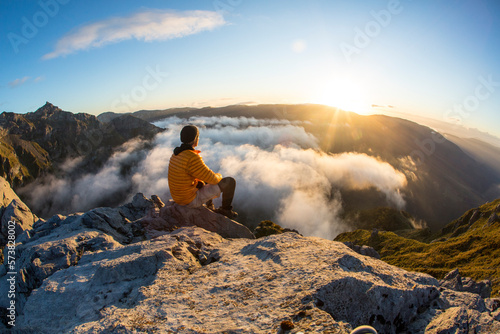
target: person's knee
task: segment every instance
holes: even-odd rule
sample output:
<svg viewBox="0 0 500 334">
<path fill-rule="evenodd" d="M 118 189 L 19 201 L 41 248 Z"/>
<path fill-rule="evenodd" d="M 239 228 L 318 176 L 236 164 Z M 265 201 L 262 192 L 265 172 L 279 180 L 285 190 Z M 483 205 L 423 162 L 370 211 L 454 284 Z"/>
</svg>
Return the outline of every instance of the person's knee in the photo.
<svg viewBox="0 0 500 334">
<path fill-rule="evenodd" d="M 222 192 L 226 191 L 232 188 L 234 189 L 236 185 L 236 181 L 234 178 L 230 177 L 225 177 L 220 181 L 218 185 Z"/>
</svg>

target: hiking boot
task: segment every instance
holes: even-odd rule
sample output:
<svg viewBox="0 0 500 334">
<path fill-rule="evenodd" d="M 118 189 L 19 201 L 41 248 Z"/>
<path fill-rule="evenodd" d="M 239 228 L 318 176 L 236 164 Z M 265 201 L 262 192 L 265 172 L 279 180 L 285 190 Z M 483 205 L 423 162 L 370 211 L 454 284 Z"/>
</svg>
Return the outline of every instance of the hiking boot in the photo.
<svg viewBox="0 0 500 334">
<path fill-rule="evenodd" d="M 232 219 L 236 219 L 238 217 L 238 213 L 234 211 L 231 210 L 233 209 L 226 209 L 221 207 L 215 210 L 214 211 L 214 212 L 225 216 L 228 218 Z"/>
<path fill-rule="evenodd" d="M 213 200 L 209 200 L 209 201 L 205 203 L 205 206 L 210 210 L 214 212 L 215 212 L 215 207 L 212 201 Z"/>
</svg>

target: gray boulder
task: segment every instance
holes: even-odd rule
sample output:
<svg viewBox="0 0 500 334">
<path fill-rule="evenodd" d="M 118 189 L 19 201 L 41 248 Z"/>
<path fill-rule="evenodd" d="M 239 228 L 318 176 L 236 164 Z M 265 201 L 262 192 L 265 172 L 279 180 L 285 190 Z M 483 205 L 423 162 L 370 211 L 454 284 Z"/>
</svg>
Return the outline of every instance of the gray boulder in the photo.
<svg viewBox="0 0 500 334">
<path fill-rule="evenodd" d="M 448 333 L 465 334 L 469 334 L 469 326 L 467 310 L 465 307 L 454 307 L 447 309 L 438 316 L 432 320 L 426 328 L 425 333 L 431 334 L 443 334 Z"/>
<path fill-rule="evenodd" d="M 77 327 L 96 322 L 119 310 L 134 309 L 143 300 L 145 291 L 153 292 L 155 279 L 164 280 L 168 283 L 177 276 L 184 277 L 186 271 L 201 267 L 199 260 L 194 254 L 196 249 L 199 253 L 210 253 L 211 246 L 220 243 L 223 239 L 207 232 L 189 229 L 176 231 L 172 236 L 165 236 L 152 240 L 124 246 L 115 244 L 107 250 L 103 246 L 100 251 L 86 253 L 81 256 L 77 265 L 58 271 L 45 280 L 40 287 L 32 292 L 24 309 L 24 315 L 20 317 L 19 328 L 29 328 L 38 333 L 57 333 L 68 332 Z M 50 305 L 51 311 L 49 314 L 46 308 L 40 305 Z M 172 276 L 159 273 L 162 268 Z M 109 332 L 111 328 L 101 329 L 97 332 Z"/>
<path fill-rule="evenodd" d="M 440 281 L 440 286 L 445 287 L 452 290 L 458 291 L 462 291 L 463 286 L 462 283 L 462 279 L 461 277 L 458 269 L 455 269 L 451 271 L 441 280 Z"/>
<path fill-rule="evenodd" d="M 96 231 L 77 231 L 70 235 L 65 235 L 60 238 L 41 238 L 36 242 L 31 242 L 24 244 L 17 244 L 16 249 L 17 256 L 16 263 L 16 272 L 18 273 L 16 282 L 17 302 L 18 310 L 22 310 L 27 299 L 33 290 L 41 286 L 44 280 L 60 270 L 77 265 L 80 259 L 85 252 L 101 251 L 114 248 L 121 245 L 110 236 Z M 8 287 L 2 285 L 0 289 L 0 307 L 6 307 L 9 300 L 6 293 L 3 289 Z"/>
<path fill-rule="evenodd" d="M 222 215 L 213 212 L 206 207 L 194 208 L 179 205 L 170 200 L 164 207 L 160 209 L 159 217 L 147 217 L 141 220 L 141 222 L 151 236 L 157 236 L 176 229 L 180 227 L 197 226 L 203 228 L 208 231 L 214 232 L 225 238 L 244 238 L 255 239 L 253 233 L 245 226 Z"/>
<path fill-rule="evenodd" d="M 134 243 L 146 239 L 145 232 L 142 226 L 138 220 L 146 215 L 154 205 L 152 201 L 145 198 L 141 192 L 134 196 L 132 202 L 116 208 L 102 207 L 94 209 L 82 214 L 75 214 L 67 217 L 59 215 L 54 216 L 50 219 L 36 224 L 33 230 L 34 235 L 33 238 L 50 234 L 58 228 L 64 225 L 68 229 L 76 230 L 80 228 L 84 228 L 101 231 L 112 237 L 117 241 L 122 244 Z"/>
<path fill-rule="evenodd" d="M 121 244 L 132 243 L 146 239 L 142 225 L 136 220 L 147 214 L 153 204 L 141 194 L 137 194 L 129 204 L 116 208 L 98 208 L 85 213 L 74 214 L 67 216 L 57 215 L 47 220 L 40 219 L 34 224 L 30 221 L 31 229 L 23 231 L 16 241 L 16 270 L 18 277 L 16 284 L 18 310 L 22 310 L 27 299 L 33 290 L 38 288 L 46 278 L 61 270 L 77 265 L 84 253 L 89 252 L 102 251 L 116 247 Z M 6 290 L 7 286 L 3 284 L 0 288 L 0 307 L 6 307 L 8 302 Z M 3 198 L 14 198 L 11 203 L 16 203 L 15 194 L 10 188 L 5 188 L 7 196 Z M 0 273 L 3 277 L 9 270 L 3 265 Z M 30 213 L 29 209 L 22 207 L 22 212 Z M 9 211 L 4 210 L 4 218 Z"/>
<path fill-rule="evenodd" d="M 352 242 L 348 241 L 349 242 L 344 242 L 345 245 L 361 255 L 368 256 L 377 259 L 381 259 L 381 258 L 378 252 L 372 247 L 364 245 L 360 246 L 361 245 L 357 245 Z"/>
<path fill-rule="evenodd" d="M 498 310 L 500 310 L 500 298 L 489 298 L 485 300 L 485 303 L 487 308 L 490 312 L 494 312 Z"/>
<path fill-rule="evenodd" d="M 491 294 L 492 290 L 492 284 L 490 280 L 485 280 L 478 282 L 468 277 L 462 278 L 460 274 L 458 268 L 449 272 L 443 279 L 439 281 L 440 286 L 456 291 L 468 292 L 480 295 L 483 298 L 489 298 Z"/>
<path fill-rule="evenodd" d="M 96 208 L 82 215 L 79 219 L 81 220 L 81 224 L 87 228 L 99 230 L 111 236 L 120 243 L 125 244 L 131 243 L 135 241 L 134 238 L 138 237 L 137 241 L 141 239 L 142 231 L 142 226 L 138 223 L 134 223 L 124 215 L 122 213 L 120 209 L 114 208 Z"/>
<path fill-rule="evenodd" d="M 425 332 L 427 334 L 436 334 L 459 333 L 467 334 L 470 333 L 499 333 L 499 327 L 496 320 L 486 312 L 482 313 L 474 309 L 471 309 L 464 306 L 457 306 L 446 309 L 442 311 L 438 311 L 438 315 L 427 325 Z"/>
</svg>

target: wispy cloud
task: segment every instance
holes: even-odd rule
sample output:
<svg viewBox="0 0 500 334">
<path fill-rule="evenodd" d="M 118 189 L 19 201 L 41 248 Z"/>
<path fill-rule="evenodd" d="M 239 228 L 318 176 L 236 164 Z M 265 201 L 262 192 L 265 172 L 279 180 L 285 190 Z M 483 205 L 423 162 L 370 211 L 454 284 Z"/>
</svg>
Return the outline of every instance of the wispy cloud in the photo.
<svg viewBox="0 0 500 334">
<path fill-rule="evenodd" d="M 21 85 L 27 82 L 30 78 L 29 76 L 24 76 L 26 77 L 16 79 L 8 83 L 9 87 L 13 88 Z"/>
<path fill-rule="evenodd" d="M 221 13 L 210 11 L 185 11 L 145 10 L 126 17 L 115 17 L 92 23 L 81 27 L 61 38 L 57 43 L 54 51 L 43 56 L 43 59 L 48 59 L 55 58 L 77 52 L 77 51 L 100 47 L 109 44 L 132 39 L 147 41 L 166 40 L 183 37 L 219 27 L 226 23 Z"/>
<path fill-rule="evenodd" d="M 34 82 L 36 83 L 41 81 L 44 80 L 44 77 L 37 77 L 33 79 L 31 77 L 27 76 L 24 76 L 26 77 L 16 79 L 8 83 L 8 85 L 10 88 L 14 88 L 20 86 L 29 82 Z"/>
</svg>

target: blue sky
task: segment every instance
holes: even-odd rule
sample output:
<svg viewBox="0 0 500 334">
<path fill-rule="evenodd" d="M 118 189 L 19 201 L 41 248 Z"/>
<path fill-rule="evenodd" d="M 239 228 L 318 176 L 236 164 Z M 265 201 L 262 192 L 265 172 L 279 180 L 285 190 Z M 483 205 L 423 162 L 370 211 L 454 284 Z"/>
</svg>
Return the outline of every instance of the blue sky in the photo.
<svg viewBox="0 0 500 334">
<path fill-rule="evenodd" d="M 476 128 L 500 136 L 500 3 L 494 0 L 352 1 L 288 1 L 259 0 L 151 1 L 109 0 L 105 1 L 49 0 L 34 1 L 9 0 L 0 2 L 0 110 L 21 113 L 34 111 L 48 100 L 65 110 L 98 114 L 105 111 L 128 112 L 144 109 L 160 109 L 185 106 L 219 106 L 240 103 L 323 103 L 364 114 L 395 111 L 423 116 Z"/>
</svg>

